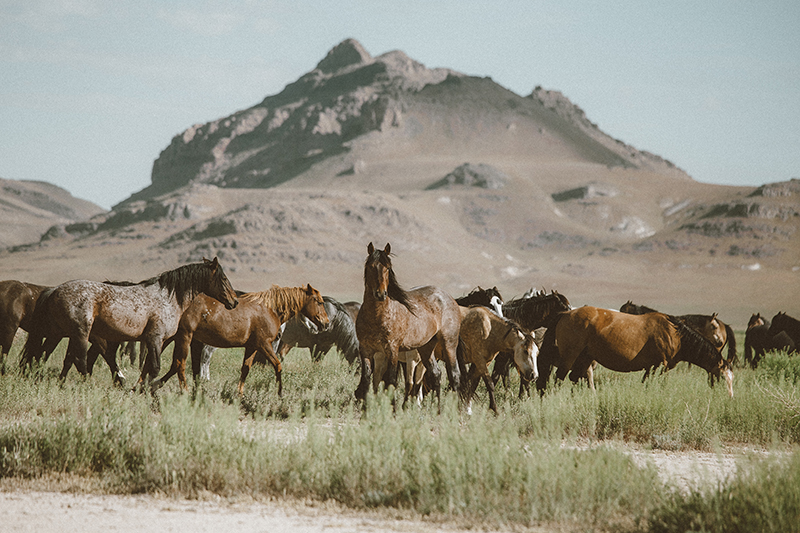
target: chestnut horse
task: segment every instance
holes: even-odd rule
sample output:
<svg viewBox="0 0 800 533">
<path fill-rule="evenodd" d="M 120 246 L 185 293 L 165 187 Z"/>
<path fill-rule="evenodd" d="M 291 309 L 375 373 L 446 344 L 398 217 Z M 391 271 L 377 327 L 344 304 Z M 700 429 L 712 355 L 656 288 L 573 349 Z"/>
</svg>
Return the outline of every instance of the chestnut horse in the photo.
<svg viewBox="0 0 800 533">
<path fill-rule="evenodd" d="M 356 399 L 365 400 L 374 364 L 375 354 L 381 352 L 387 359 L 387 383 L 395 385 L 399 352 L 417 350 L 426 369 L 426 380 L 430 388 L 440 395 L 440 372 L 436 356 L 445 361 L 451 388 L 458 392 L 460 388 L 460 371 L 457 359 L 457 353 L 461 316 L 459 305 L 448 293 L 434 286 L 425 286 L 406 291 L 398 284 L 390 259 L 391 248 L 388 242 L 384 250 L 377 250 L 370 241 L 367 249 L 368 253 L 364 269 L 364 282 L 365 286 L 363 302 L 356 321 L 356 329 L 362 366 L 361 382 L 355 392 Z"/>
<path fill-rule="evenodd" d="M 181 316 L 177 330 L 171 368 L 164 376 L 153 383 L 154 390 L 160 387 L 172 376 L 177 374 L 182 389 L 186 390 L 185 364 L 191 349 L 202 349 L 202 344 L 223 348 L 245 347 L 244 356 L 238 388 L 239 394 L 243 393 L 245 381 L 251 367 L 257 351 L 261 351 L 274 368 L 278 387 L 278 395 L 282 394 L 282 366 L 271 345 L 279 334 L 283 323 L 301 313 L 322 330 L 330 324 L 321 294 L 311 286 L 302 287 L 287 288 L 275 286 L 266 291 L 243 293 L 239 296 L 239 305 L 234 309 L 228 309 L 212 298 L 201 295 L 194 299 Z M 192 367 L 196 374 L 199 370 L 199 364 Z M 200 353 L 192 360 L 200 362 Z"/>
<path fill-rule="evenodd" d="M 770 329 L 771 323 L 758 313 L 752 315 L 749 320 L 745 335 L 744 364 L 749 364 L 752 369 L 756 369 L 760 361 L 767 351 L 785 350 L 789 353 L 795 352 L 796 348 L 795 343 L 786 331 L 780 331 L 776 334 L 771 334 Z"/>
<path fill-rule="evenodd" d="M 695 314 L 680 315 L 676 317 L 684 321 L 686 325 L 694 329 L 716 346 L 720 353 L 727 344 L 728 352 L 727 359 L 732 366 L 736 364 L 737 354 L 735 335 L 730 325 L 727 324 L 720 320 L 716 312 L 711 315 Z M 620 312 L 636 315 L 639 315 L 658 311 L 648 307 L 634 304 L 629 300 L 620 307 Z"/>
<path fill-rule="evenodd" d="M 557 378 L 562 380 L 571 369 L 573 382 L 588 375 L 591 388 L 593 384 L 590 371 L 593 361 L 618 372 L 649 371 L 663 364 L 667 370 L 675 367 L 678 362 L 685 361 L 701 367 L 708 372 L 711 385 L 724 374 L 729 395 L 733 397 L 731 363 L 723 358 L 714 345 L 678 318 L 660 313 L 650 313 L 642 315 L 632 315 L 611 310 L 586 306 L 560 314 L 555 325 L 547 330 L 540 353 L 540 374 L 536 387 L 543 392 L 553 365 L 558 367 Z"/>
<path fill-rule="evenodd" d="M 29 331 L 36 302 L 40 294 L 49 287 L 14 280 L 0 281 L 0 374 L 5 374 L 5 359 L 11 348 L 18 328 Z"/>
<path fill-rule="evenodd" d="M 464 363 L 472 365 L 464 381 L 465 398 L 467 399 L 468 411 L 471 412 L 471 400 L 478 386 L 479 378 L 483 379 L 489 394 L 490 409 L 497 413 L 497 408 L 494 392 L 494 384 L 490 376 L 488 367 L 497 354 L 504 350 L 513 353 L 513 359 L 520 376 L 528 382 L 538 377 L 538 369 L 537 362 L 538 348 L 531 333 L 523 330 L 514 322 L 498 316 L 481 306 L 474 306 L 469 308 L 462 308 L 462 318 L 460 334 L 459 353 Z"/>
<path fill-rule="evenodd" d="M 162 347 L 165 341 L 176 332 L 181 314 L 196 295 L 203 293 L 211 295 L 233 309 L 237 303 L 233 289 L 217 259 L 188 264 L 137 284 L 121 285 L 84 280 L 66 282 L 54 288 L 44 300 L 40 300 L 34 312 L 34 323 L 24 349 L 30 357 L 39 360 L 43 350 L 42 341 L 45 337 L 70 338 L 62 372 L 63 379 L 74 362 L 79 373 L 87 375 L 87 354 L 90 338 L 100 338 L 114 344 L 128 340 L 140 340 L 147 345 L 146 374 L 154 378 L 158 372 Z"/>
</svg>

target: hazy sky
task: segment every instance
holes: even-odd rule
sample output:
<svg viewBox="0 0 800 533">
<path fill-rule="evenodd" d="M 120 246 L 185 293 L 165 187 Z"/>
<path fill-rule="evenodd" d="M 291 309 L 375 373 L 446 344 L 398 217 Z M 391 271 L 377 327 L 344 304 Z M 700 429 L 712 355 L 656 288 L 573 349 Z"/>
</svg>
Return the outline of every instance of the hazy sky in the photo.
<svg viewBox="0 0 800 533">
<path fill-rule="evenodd" d="M 754 185 L 800 177 L 800 4 L 797 0 L 719 1 L 468 1 L 285 1 L 23 0 L 0 0 L 0 178 L 49 181 L 108 209 L 149 184 L 152 163 L 175 136 L 193 124 L 211 121 L 260 102 L 315 67 L 331 48 L 348 37 L 357 38 L 373 57 L 397 48 L 428 67 L 447 67 L 470 75 L 487 76 L 521 96 L 528 95 L 536 85 L 561 91 L 606 133 L 636 147 L 666 157 L 701 182 Z"/>
</svg>

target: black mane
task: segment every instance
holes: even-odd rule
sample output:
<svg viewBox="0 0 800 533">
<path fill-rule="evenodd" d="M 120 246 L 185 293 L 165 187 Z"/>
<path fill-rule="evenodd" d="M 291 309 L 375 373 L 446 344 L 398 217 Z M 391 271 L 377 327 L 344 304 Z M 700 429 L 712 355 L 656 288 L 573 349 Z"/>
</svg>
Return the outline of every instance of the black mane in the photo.
<svg viewBox="0 0 800 533">
<path fill-rule="evenodd" d="M 389 278 L 387 290 L 388 297 L 400 303 L 404 306 L 412 313 L 414 313 L 413 305 L 409 298 L 407 293 L 400 285 L 393 270 L 390 255 L 379 249 L 375 249 L 367 258 L 365 265 L 365 281 L 366 279 L 366 271 L 369 266 L 374 264 L 379 263 L 389 270 Z"/>
</svg>

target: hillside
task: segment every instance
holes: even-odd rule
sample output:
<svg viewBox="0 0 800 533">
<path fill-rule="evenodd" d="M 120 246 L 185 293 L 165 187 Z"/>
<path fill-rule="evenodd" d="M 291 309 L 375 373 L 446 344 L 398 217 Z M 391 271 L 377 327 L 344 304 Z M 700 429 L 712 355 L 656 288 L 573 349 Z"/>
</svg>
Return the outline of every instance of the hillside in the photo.
<svg viewBox="0 0 800 533">
<path fill-rule="evenodd" d="M 141 280 L 189 261 L 218 255 L 237 289 L 261 290 L 274 283 L 293 286 L 310 282 L 326 294 L 343 299 L 360 299 L 366 243 L 392 244 L 399 281 L 407 287 L 433 282 L 458 296 L 479 285 L 498 286 L 508 300 L 532 287 L 560 289 L 573 303 L 617 307 L 629 299 L 670 312 L 716 312 L 741 329 L 752 312 L 798 311 L 797 291 L 800 262 L 800 180 L 757 187 L 731 187 L 697 183 L 671 162 L 607 136 L 561 93 L 536 87 L 529 96 L 519 96 L 488 79 L 468 76 L 446 69 L 429 69 L 396 50 L 374 58 L 356 41 L 348 40 L 334 47 L 312 71 L 254 106 L 177 134 L 153 164 L 152 184 L 107 212 L 87 213 L 83 219 L 60 220 L 42 237 L 28 238 L 28 244 L 0 252 L 4 277 L 51 284 L 74 278 Z"/>
</svg>

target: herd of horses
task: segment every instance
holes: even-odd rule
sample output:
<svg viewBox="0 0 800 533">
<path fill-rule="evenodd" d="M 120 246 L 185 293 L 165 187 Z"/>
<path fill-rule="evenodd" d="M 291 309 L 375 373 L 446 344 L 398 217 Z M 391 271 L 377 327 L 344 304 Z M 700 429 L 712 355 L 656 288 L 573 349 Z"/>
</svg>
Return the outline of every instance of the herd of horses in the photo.
<svg viewBox="0 0 800 533">
<path fill-rule="evenodd" d="M 730 397 L 737 351 L 733 330 L 715 314 L 673 316 L 627 301 L 619 311 L 589 306 L 573 308 L 566 297 L 556 291 L 532 291 L 505 303 L 496 287 L 476 290 L 456 299 L 439 287 L 428 285 L 406 290 L 399 284 L 392 265 L 390 244 L 381 250 L 369 243 L 364 268 L 363 302 L 339 302 L 310 286 L 272 287 L 264 292 L 235 292 L 217 258 L 185 265 L 140 282 L 74 280 L 52 287 L 12 280 L 0 282 L 0 371 L 5 372 L 5 360 L 19 327 L 29 333 L 18 362 L 25 371 L 46 360 L 63 338 L 69 338 L 61 375 L 64 379 L 73 365 L 82 376 L 90 375 L 97 357 L 105 358 L 115 383 L 125 383 L 116 358 L 121 344 L 140 342 L 140 374 L 135 387 L 156 390 L 176 374 L 181 388 L 187 389 L 186 362 L 191 355 L 193 379 L 209 378 L 208 364 L 215 347 L 245 349 L 238 386 L 240 395 L 253 362 L 272 364 L 280 396 L 282 392 L 282 359 L 293 346 L 308 348 L 316 362 L 335 345 L 349 365 L 359 361 L 361 375 L 354 397 L 365 402 L 370 388 L 377 393 L 382 382 L 396 387 L 400 369 L 405 377 L 403 402 L 432 393 L 440 399 L 442 374 L 438 363 L 444 363 L 449 388 L 457 392 L 468 408 L 481 379 L 488 390 L 490 409 L 497 411 L 494 390 L 499 381 L 507 385 L 511 367 L 519 373 L 521 398 L 534 381 L 540 394 L 544 394 L 554 368 L 557 380 L 585 381 L 594 389 L 593 374 L 597 364 L 617 372 L 644 371 L 643 382 L 659 366 L 668 371 L 682 361 L 704 368 L 711 384 L 724 378 Z M 755 369 L 766 352 L 780 349 L 792 353 L 800 341 L 800 321 L 781 312 L 770 321 L 755 313 L 746 328 L 744 362 Z M 174 341 L 173 360 L 169 370 L 159 378 L 161 352 Z"/>
</svg>

